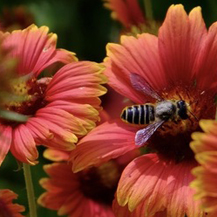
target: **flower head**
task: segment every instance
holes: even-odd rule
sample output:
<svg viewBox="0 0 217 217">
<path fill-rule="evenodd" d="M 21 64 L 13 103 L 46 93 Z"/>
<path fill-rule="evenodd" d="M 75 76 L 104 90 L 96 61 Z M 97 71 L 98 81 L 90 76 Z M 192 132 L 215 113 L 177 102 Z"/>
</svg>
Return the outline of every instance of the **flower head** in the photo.
<svg viewBox="0 0 217 217">
<path fill-rule="evenodd" d="M 22 206 L 17 204 L 13 204 L 12 201 L 17 198 L 17 195 L 13 192 L 7 189 L 1 189 L 0 192 L 0 216 L 3 217 L 25 217 L 19 213 L 21 213 L 26 209 Z"/>
<path fill-rule="evenodd" d="M 76 174 L 73 173 L 71 169 L 72 165 L 65 162 L 60 163 L 55 163 L 48 165 L 44 166 L 44 169 L 51 178 L 44 178 L 40 180 L 40 183 L 47 191 L 40 196 L 38 200 L 39 204 L 49 209 L 56 210 L 58 211 L 58 215 L 77 216 L 85 217 L 88 216 L 92 217 L 96 216 L 105 217 L 114 217 L 111 207 L 112 202 L 117 185 L 117 182 L 120 176 L 119 168 L 115 162 L 109 162 L 99 167 L 95 168 L 88 169 Z"/>
<path fill-rule="evenodd" d="M 189 146 L 192 132 L 199 128 L 198 120 L 202 118 L 214 118 L 215 112 L 214 96 L 217 91 L 217 78 L 215 61 L 217 57 L 216 35 L 217 27 L 215 22 L 207 32 L 201 13 L 200 7 L 195 8 L 187 15 L 182 5 L 172 5 L 168 10 L 165 20 L 160 28 L 158 37 L 146 33 L 136 36 L 122 36 L 120 44 L 107 44 L 107 57 L 105 58 L 106 74 L 109 80 L 109 85 L 122 95 L 132 100 L 135 104 L 154 103 L 155 105 L 159 103 L 153 95 L 159 95 L 160 101 L 168 100 L 176 104 L 175 108 L 178 109 L 178 102 L 186 102 L 185 112 L 189 115 L 186 119 L 176 115 L 170 120 L 156 118 L 150 125 L 128 124 L 120 120 L 109 121 L 97 127 L 80 141 L 72 157 L 74 171 L 79 171 L 88 167 L 102 163 L 126 153 L 130 150 L 140 148 L 135 143 L 135 135 L 139 130 L 144 129 L 143 137 L 150 135 L 148 141 L 142 144 L 146 149 L 144 155 L 133 160 L 123 171 L 117 190 L 117 201 L 119 205 L 127 207 L 131 212 L 135 212 L 140 216 L 155 216 L 163 212 L 165 216 L 187 217 L 204 216 L 203 211 L 198 208 L 200 202 L 195 202 L 192 196 L 194 192 L 188 185 L 194 179 L 190 172 L 196 165 L 193 153 Z M 132 74 L 137 74 L 140 79 L 145 81 L 143 88 L 138 88 L 143 82 L 137 79 L 137 83 L 132 83 Z M 160 123 L 158 126 L 153 123 Z"/>
<path fill-rule="evenodd" d="M 151 18 L 148 19 L 143 12 L 141 5 L 138 0 L 102 0 L 105 1 L 104 6 L 112 11 L 111 16 L 114 20 L 118 20 L 123 26 L 125 28 L 124 33 L 125 31 L 127 35 L 136 35 L 139 33 L 147 32 L 156 35 L 158 31 L 160 24 L 160 22 L 156 21 Z"/>
<path fill-rule="evenodd" d="M 104 0 L 105 2 L 105 7 L 110 8 L 108 9 L 112 10 L 112 15 L 111 13 L 112 18 L 117 20 L 123 24 L 126 28 L 129 28 L 133 26 L 133 25 L 138 26 L 140 25 L 138 24 L 144 24 L 145 22 L 145 20 L 142 12 L 139 6 L 139 4 L 137 0 L 125 0 L 127 1 L 121 0 Z"/>
<path fill-rule="evenodd" d="M 51 177 L 41 179 L 40 182 L 41 186 L 46 189 L 46 192 L 41 195 L 38 200 L 38 203 L 46 208 L 58 211 L 58 215 L 62 215 L 66 214 L 69 216 L 88 216 L 92 217 L 99 216 L 114 217 L 112 209 L 112 204 L 120 175 L 124 168 L 129 162 L 140 154 L 138 150 L 134 150 L 120 157 L 100 165 L 83 170 L 77 173 L 73 173 L 72 169 L 72 165 L 69 161 L 71 153 L 69 152 L 57 150 L 49 148 L 44 151 L 44 157 L 57 163 L 44 166 L 44 171 Z M 124 211 L 129 215 L 129 210 Z M 119 208 L 118 203 L 115 207 Z"/>
<path fill-rule="evenodd" d="M 200 126 L 204 132 L 196 132 L 192 134 L 193 142 L 191 142 L 191 147 L 196 155 L 196 159 L 200 165 L 193 170 L 193 174 L 197 177 L 191 184 L 192 188 L 196 190 L 195 199 L 201 199 L 202 205 L 203 210 L 209 214 L 208 216 L 217 216 L 217 191 L 216 187 L 217 179 L 217 157 L 216 159 L 217 153 L 217 125 L 216 121 L 212 120 L 200 120 Z"/>
<path fill-rule="evenodd" d="M 39 28 L 32 24 L 31 26 L 23 30 L 18 30 L 11 33 L 2 34 L 3 42 L 2 47 L 12 49 L 11 56 L 19 59 L 16 70 L 16 74 L 20 76 L 28 76 L 28 79 L 15 84 L 13 87 L 14 92 L 21 96 L 25 95 L 25 99 L 21 102 L 13 101 L 4 104 L 5 109 L 19 114 L 26 115 L 27 119 L 25 122 L 10 121 L 3 118 L 0 119 L 0 126 L 2 134 L 1 138 L 0 159 L 1 164 L 9 150 L 19 161 L 31 164 L 35 164 L 38 156 L 36 145 L 40 144 L 62 150 L 68 151 L 73 149 L 79 137 L 84 135 L 95 126 L 95 123 L 98 119 L 98 110 L 100 107 L 100 101 L 98 97 L 106 92 L 106 89 L 100 85 L 106 82 L 105 78 L 101 73 L 102 67 L 95 63 L 86 61 L 78 62 L 74 54 L 62 49 L 56 49 L 56 45 L 57 35 L 52 33 L 48 34 L 48 27 L 43 26 Z M 45 69 L 59 62 L 63 65 L 52 77 L 42 77 L 43 73 L 46 74 Z"/>
<path fill-rule="evenodd" d="M 27 27 L 33 23 L 34 23 L 34 19 L 33 15 L 28 9 L 28 8 L 23 5 L 18 5 L 20 6 L 10 7 L 4 7 L 1 14 L 0 21 L 1 25 L 0 23 L 1 28 L 5 31 L 11 31 L 17 29 L 22 29 Z"/>
</svg>

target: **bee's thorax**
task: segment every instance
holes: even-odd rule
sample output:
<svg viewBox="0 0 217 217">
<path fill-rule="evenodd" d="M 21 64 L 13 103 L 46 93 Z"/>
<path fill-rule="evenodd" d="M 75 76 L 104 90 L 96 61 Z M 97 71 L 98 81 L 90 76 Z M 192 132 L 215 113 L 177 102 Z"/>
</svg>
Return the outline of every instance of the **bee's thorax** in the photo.
<svg viewBox="0 0 217 217">
<path fill-rule="evenodd" d="M 176 114 L 176 106 L 172 101 L 166 100 L 164 101 L 162 101 L 157 104 L 155 109 L 156 113 L 156 118 L 161 119 L 159 120 L 164 120 L 166 121 L 170 119 L 174 119 L 173 118 Z"/>
</svg>

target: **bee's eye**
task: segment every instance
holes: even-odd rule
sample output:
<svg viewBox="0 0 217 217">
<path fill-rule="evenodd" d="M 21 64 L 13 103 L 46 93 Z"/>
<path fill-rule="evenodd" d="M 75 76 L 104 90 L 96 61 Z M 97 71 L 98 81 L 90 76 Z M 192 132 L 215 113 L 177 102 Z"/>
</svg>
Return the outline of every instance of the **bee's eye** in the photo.
<svg viewBox="0 0 217 217">
<path fill-rule="evenodd" d="M 185 101 L 181 100 L 177 102 L 177 107 L 181 109 L 184 107 L 186 108 L 186 104 Z"/>
<path fill-rule="evenodd" d="M 177 104 L 178 109 L 179 107 L 178 114 L 180 117 L 180 118 L 186 120 L 184 119 L 188 119 L 187 111 L 187 107 L 185 101 L 181 100 L 182 101 L 178 101 Z"/>
</svg>

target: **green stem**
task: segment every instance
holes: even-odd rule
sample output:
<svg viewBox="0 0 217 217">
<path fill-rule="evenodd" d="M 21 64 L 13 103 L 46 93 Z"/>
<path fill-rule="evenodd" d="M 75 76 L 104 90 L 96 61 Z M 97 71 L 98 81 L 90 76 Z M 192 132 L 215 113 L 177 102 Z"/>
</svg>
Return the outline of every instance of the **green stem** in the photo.
<svg viewBox="0 0 217 217">
<path fill-rule="evenodd" d="M 31 174 L 31 170 L 30 165 L 24 163 L 23 166 L 24 175 L 26 187 L 27 193 L 28 202 L 29 206 L 29 216 L 33 217 L 37 217 L 36 206 L 34 191 L 32 180 Z"/>
<path fill-rule="evenodd" d="M 151 0 L 144 0 L 145 12 L 146 18 L 149 20 L 153 20 L 153 16 L 152 5 Z"/>
</svg>

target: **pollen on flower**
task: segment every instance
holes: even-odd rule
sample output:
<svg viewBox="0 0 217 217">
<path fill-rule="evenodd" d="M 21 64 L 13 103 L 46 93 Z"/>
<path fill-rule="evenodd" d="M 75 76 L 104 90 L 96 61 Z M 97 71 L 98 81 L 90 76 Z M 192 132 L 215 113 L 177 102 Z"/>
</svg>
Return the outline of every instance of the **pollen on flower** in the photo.
<svg viewBox="0 0 217 217">
<path fill-rule="evenodd" d="M 80 188 L 84 195 L 89 198 L 97 202 L 100 202 L 104 204 L 111 205 L 113 200 L 114 194 L 116 190 L 117 184 L 120 177 L 120 171 L 121 171 L 116 162 L 110 161 L 98 167 L 96 167 L 86 170 L 84 170 L 78 173 L 81 186 Z"/>
<path fill-rule="evenodd" d="M 17 82 L 12 85 L 12 92 L 13 92 L 15 96 L 19 96 L 22 97 L 23 102 L 24 101 L 28 101 L 30 100 L 32 96 L 30 95 L 28 95 L 28 87 L 26 83 L 26 82 L 22 81 L 24 82 L 21 82 L 17 83 Z M 16 100 L 12 100 L 8 102 L 6 106 L 9 107 L 16 106 L 14 107 L 19 107 L 21 104 L 22 103 Z"/>
<path fill-rule="evenodd" d="M 98 173 L 101 177 L 102 183 L 109 188 L 111 188 L 117 184 L 117 181 L 120 175 L 120 173 L 115 162 L 111 161 L 108 162 L 98 167 Z"/>
<path fill-rule="evenodd" d="M 48 84 L 47 80 L 43 78 L 37 81 L 35 78 L 31 78 L 31 79 L 27 81 L 28 80 L 14 82 L 12 85 L 12 91 L 15 96 L 20 97 L 20 100 L 17 100 L 17 98 L 13 99 L 5 104 L 5 109 L 25 115 L 30 115 L 30 116 L 34 115 L 37 110 L 45 106 L 46 103 L 44 99 L 44 93 Z M 7 120 L 2 120 L 2 122 L 6 122 L 9 124 L 10 122 L 13 126 L 15 124 L 13 120 L 13 122 L 11 122 Z"/>
</svg>

